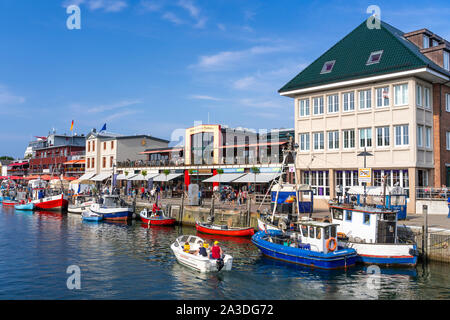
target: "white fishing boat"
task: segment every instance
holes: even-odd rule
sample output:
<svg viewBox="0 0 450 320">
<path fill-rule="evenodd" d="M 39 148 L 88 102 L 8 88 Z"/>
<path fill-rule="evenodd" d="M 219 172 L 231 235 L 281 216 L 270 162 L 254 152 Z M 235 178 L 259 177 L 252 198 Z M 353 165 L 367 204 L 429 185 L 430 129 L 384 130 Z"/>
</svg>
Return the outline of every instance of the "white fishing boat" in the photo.
<svg viewBox="0 0 450 320">
<path fill-rule="evenodd" d="M 75 202 L 74 204 L 70 204 L 68 207 L 68 211 L 69 213 L 80 214 L 85 211 L 89 209 L 90 207 L 94 202 L 92 198 L 92 197 L 80 195 L 76 197 Z"/>
<path fill-rule="evenodd" d="M 125 202 L 117 195 L 104 195 L 99 201 L 98 203 L 93 203 L 88 209 L 94 213 L 102 215 L 104 220 L 126 220 L 131 218 L 133 213 L 133 208 L 127 206 Z"/>
<path fill-rule="evenodd" d="M 205 241 L 201 238 L 196 236 L 190 235 L 184 235 L 177 238 L 173 244 L 171 245 L 171 249 L 175 255 L 176 258 L 179 263 L 194 269 L 201 272 L 217 272 L 222 270 L 231 271 L 233 259 L 231 255 L 225 254 L 222 260 L 220 259 L 213 259 L 209 257 L 209 251 L 207 257 L 200 255 L 195 253 Z M 190 246 L 190 251 L 185 253 L 184 246 L 187 241 Z"/>
</svg>

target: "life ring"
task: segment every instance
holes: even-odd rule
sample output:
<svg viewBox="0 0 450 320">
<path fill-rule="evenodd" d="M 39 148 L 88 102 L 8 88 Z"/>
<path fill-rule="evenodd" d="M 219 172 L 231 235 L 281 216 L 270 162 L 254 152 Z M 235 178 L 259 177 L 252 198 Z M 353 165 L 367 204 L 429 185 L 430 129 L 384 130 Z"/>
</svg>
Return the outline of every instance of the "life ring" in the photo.
<svg viewBox="0 0 450 320">
<path fill-rule="evenodd" d="M 333 237 L 331 238 L 329 238 L 326 242 L 326 247 L 330 252 L 331 250 L 331 252 L 335 250 L 337 246 L 337 240 Z M 333 243 L 333 245 L 330 249 L 330 244 L 331 240 Z"/>
</svg>

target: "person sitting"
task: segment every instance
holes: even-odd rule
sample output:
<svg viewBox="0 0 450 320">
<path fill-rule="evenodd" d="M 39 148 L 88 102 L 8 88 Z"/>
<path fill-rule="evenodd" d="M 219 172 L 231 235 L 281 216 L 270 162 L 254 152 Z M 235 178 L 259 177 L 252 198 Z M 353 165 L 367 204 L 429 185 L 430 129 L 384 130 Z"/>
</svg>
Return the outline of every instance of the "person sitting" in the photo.
<svg viewBox="0 0 450 320">
<path fill-rule="evenodd" d="M 185 242 L 183 249 L 184 252 L 189 253 L 190 253 L 190 246 L 189 242 Z"/>
<path fill-rule="evenodd" d="M 159 210 L 161 209 L 157 206 L 156 201 L 153 205 L 152 209 L 152 213 L 155 214 L 157 210 Z"/>
<path fill-rule="evenodd" d="M 207 250 L 209 246 L 206 242 L 202 245 L 201 243 L 199 248 L 196 252 L 197 256 L 198 254 L 204 257 L 207 257 L 208 255 Z"/>
<path fill-rule="evenodd" d="M 218 259 L 222 258 L 223 254 L 223 252 L 220 246 L 218 244 L 220 243 L 217 241 L 215 241 L 213 246 L 211 250 L 211 258 L 214 259 Z"/>
</svg>

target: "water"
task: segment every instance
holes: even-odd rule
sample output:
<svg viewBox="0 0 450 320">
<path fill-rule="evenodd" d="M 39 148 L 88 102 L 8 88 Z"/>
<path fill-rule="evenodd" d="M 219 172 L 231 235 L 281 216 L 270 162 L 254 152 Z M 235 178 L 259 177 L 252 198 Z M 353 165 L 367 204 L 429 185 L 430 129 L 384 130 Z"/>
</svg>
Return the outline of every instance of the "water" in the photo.
<svg viewBox="0 0 450 320">
<path fill-rule="evenodd" d="M 450 299 L 450 265 L 432 263 L 427 266 L 418 265 L 416 269 L 383 269 L 378 289 L 369 289 L 368 283 L 377 286 L 376 282 L 372 282 L 364 267 L 358 267 L 345 271 L 320 271 L 276 261 L 262 257 L 258 249 L 247 239 L 219 238 L 222 247 L 234 257 L 233 271 L 216 274 L 201 274 L 178 264 L 169 247 L 175 238 L 182 234 L 196 234 L 195 229 L 186 227 L 148 227 L 137 221 L 128 224 L 103 222 L 99 223 L 85 223 L 79 215 L 38 212 L 31 213 L 16 211 L 12 208 L 0 207 L 0 299 L 259 299 Z M 81 290 L 68 290 L 66 283 L 69 276 L 66 271 L 70 265 L 78 265 L 81 270 Z M 201 235 L 201 237 L 214 240 L 218 237 Z"/>
</svg>

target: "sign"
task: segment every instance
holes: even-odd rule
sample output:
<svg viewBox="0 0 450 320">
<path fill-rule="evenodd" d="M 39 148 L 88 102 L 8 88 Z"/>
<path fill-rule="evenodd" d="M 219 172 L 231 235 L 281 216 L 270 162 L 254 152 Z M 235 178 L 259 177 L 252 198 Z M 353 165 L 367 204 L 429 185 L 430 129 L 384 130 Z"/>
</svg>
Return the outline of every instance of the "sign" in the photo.
<svg viewBox="0 0 450 320">
<path fill-rule="evenodd" d="M 295 173 L 295 167 L 293 165 L 289 165 L 289 172 L 293 173 L 294 171 Z"/>
<path fill-rule="evenodd" d="M 370 168 L 359 168 L 359 169 L 358 181 L 361 183 L 371 183 L 372 172 Z"/>
<path fill-rule="evenodd" d="M 244 168 L 225 168 L 224 170 L 223 168 L 223 173 L 244 173 Z"/>
</svg>

